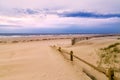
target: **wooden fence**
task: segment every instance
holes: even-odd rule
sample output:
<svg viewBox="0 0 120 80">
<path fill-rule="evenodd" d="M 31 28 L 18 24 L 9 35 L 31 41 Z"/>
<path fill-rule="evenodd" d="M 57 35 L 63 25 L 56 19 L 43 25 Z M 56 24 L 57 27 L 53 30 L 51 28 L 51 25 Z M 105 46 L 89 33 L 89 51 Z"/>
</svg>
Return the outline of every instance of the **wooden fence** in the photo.
<svg viewBox="0 0 120 80">
<path fill-rule="evenodd" d="M 100 35 L 88 36 L 76 37 L 75 37 L 71 39 L 71 45 L 73 45 L 78 42 L 84 40 L 88 40 L 92 38 L 107 37 L 114 36 L 120 36 L 119 34 L 102 34 L 104 35 Z"/>
<path fill-rule="evenodd" d="M 92 37 L 81 37 L 79 38 L 72 38 L 71 43 L 73 45 L 78 42 L 82 40 L 87 40 L 91 38 Z"/>
<path fill-rule="evenodd" d="M 105 70 L 102 70 L 95 66 L 82 59 L 77 56 L 73 54 L 73 51 L 68 52 L 61 48 L 62 47 L 50 46 L 53 48 L 57 50 L 61 53 L 64 53 L 69 55 L 70 56 L 70 60 L 73 61 L 75 57 L 77 60 L 78 58 L 78 60 L 83 62 L 84 63 L 88 65 L 94 69 L 102 73 L 107 77 L 110 79 L 108 80 L 116 80 L 114 78 L 114 74 L 113 70 L 109 69 L 107 74 Z"/>
</svg>

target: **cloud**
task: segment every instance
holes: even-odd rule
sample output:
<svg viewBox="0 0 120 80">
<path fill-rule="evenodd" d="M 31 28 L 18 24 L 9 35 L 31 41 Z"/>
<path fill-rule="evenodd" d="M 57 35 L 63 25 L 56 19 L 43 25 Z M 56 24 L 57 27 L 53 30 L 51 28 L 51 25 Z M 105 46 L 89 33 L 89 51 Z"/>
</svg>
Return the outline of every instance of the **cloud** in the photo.
<svg viewBox="0 0 120 80">
<path fill-rule="evenodd" d="M 101 14 L 89 12 L 69 12 L 71 13 L 67 12 L 63 14 L 61 14 L 61 16 L 68 17 L 81 17 L 85 18 L 83 17 L 88 18 L 112 18 L 116 17 L 120 18 L 120 14 Z"/>
<path fill-rule="evenodd" d="M 65 28 L 71 26 L 78 26 L 83 27 L 81 26 L 87 27 L 91 27 L 99 25 L 112 23 L 116 23 L 120 22 L 120 19 L 118 15 L 117 18 L 115 14 L 115 16 L 105 17 L 109 15 L 106 15 L 101 17 L 100 15 L 89 15 L 89 13 L 84 13 L 88 15 L 84 15 L 83 12 L 81 17 L 81 15 L 79 16 L 80 15 L 75 16 L 77 15 L 66 14 L 68 15 L 64 14 L 64 10 L 63 13 L 62 11 L 60 15 L 58 12 L 58 10 L 54 13 L 50 13 L 53 11 L 46 12 L 42 12 L 33 14 L 29 13 L 31 14 L 25 13 L 23 11 L 22 16 L 20 12 L 19 16 L 20 14 L 19 18 L 18 16 L 0 16 L 0 24 L 3 25 L 9 25 L 22 26 L 19 28 Z M 98 18 L 95 16 L 99 16 Z M 91 13 L 94 14 L 96 13 Z M 60 16 L 63 15 L 65 16 Z"/>
<path fill-rule="evenodd" d="M 87 29 L 90 28 L 105 27 L 104 25 L 113 24 L 119 24 L 120 20 L 120 4 L 119 6 L 120 0 L 108 0 L 110 1 L 104 0 L 64 0 L 51 0 L 53 1 L 46 0 L 40 1 L 42 0 L 36 0 L 32 1 L 28 0 L 0 0 L 0 24 L 1 28 L 19 30 L 17 29 L 28 30 L 35 28 L 36 29 L 40 28 L 43 29 L 53 29 L 53 28 L 57 30 L 60 29 L 65 29 L 71 28 L 71 30 L 74 30 L 71 26 L 75 28 L 76 26 L 82 29 L 83 28 Z M 68 30 L 64 30 L 66 31 Z"/>
<path fill-rule="evenodd" d="M 106 0 L 91 0 L 93 1 L 87 0 L 51 0 L 53 1 L 45 0 L 33 0 L 35 1 L 31 0 L 33 1 L 27 0 L 0 0 L 0 6 L 1 10 L 4 9 L 2 10 L 6 9 L 19 8 L 23 8 L 23 9 L 27 8 L 38 9 L 70 9 L 77 10 L 88 11 L 92 12 L 107 13 L 120 13 L 120 4 L 119 6 L 120 0 L 108 0 L 110 1 Z"/>
</svg>

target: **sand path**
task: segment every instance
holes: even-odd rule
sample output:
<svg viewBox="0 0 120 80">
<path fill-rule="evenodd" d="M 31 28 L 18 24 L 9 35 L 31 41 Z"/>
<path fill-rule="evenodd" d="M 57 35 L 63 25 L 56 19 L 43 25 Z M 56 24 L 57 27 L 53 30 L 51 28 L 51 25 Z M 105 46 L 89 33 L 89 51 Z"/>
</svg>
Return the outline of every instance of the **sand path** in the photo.
<svg viewBox="0 0 120 80">
<path fill-rule="evenodd" d="M 22 43 L 8 44 L 0 45 L 0 80 L 90 80 L 86 75 L 79 71 L 76 71 L 72 65 L 71 66 L 71 62 L 67 61 L 58 53 L 51 48 L 50 49 L 50 45 L 57 44 L 57 41 L 42 41 L 38 42 L 34 42 Z M 64 42 L 66 43 L 65 40 Z"/>
</svg>

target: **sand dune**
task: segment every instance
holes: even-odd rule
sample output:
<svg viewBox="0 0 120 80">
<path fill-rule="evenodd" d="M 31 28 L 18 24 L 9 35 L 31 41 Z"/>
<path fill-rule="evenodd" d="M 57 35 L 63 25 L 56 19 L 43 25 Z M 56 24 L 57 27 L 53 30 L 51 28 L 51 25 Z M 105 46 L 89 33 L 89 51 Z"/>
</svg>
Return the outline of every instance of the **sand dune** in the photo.
<svg viewBox="0 0 120 80">
<path fill-rule="evenodd" d="M 11 43 L 5 44 L 1 44 L 0 47 L 0 80 L 90 80 L 90 78 L 85 75 L 82 71 L 77 72 L 71 63 L 72 62 L 67 61 L 58 53 L 50 48 L 49 46 L 55 44 L 61 44 L 58 42 L 62 42 L 64 41 L 65 44 L 68 44 L 65 42 L 69 40 L 52 40 L 54 41 L 42 41 L 38 42 L 20 43 L 13 44 Z"/>
<path fill-rule="evenodd" d="M 107 80 L 107 77 L 99 72 L 97 72 L 93 69 L 87 65 L 75 59 L 74 60 L 73 62 L 70 61 L 68 55 L 63 55 L 58 52 L 50 47 L 52 45 L 60 46 L 68 51 L 69 51 L 73 50 L 74 54 L 85 60 L 90 63 L 96 66 L 97 66 L 96 61 L 97 63 L 98 58 L 96 54 L 96 50 L 100 48 L 108 45 L 115 42 L 119 42 L 120 41 L 115 38 L 117 37 L 108 37 L 106 38 L 93 38 L 89 40 L 85 40 L 77 42 L 75 45 L 71 46 L 71 40 L 69 39 L 61 39 L 47 40 L 33 41 L 35 40 L 28 42 L 21 42 L 21 40 L 17 43 L 0 43 L 0 80 L 92 80 L 90 76 L 88 75 L 90 75 L 96 78 L 93 80 Z"/>
</svg>

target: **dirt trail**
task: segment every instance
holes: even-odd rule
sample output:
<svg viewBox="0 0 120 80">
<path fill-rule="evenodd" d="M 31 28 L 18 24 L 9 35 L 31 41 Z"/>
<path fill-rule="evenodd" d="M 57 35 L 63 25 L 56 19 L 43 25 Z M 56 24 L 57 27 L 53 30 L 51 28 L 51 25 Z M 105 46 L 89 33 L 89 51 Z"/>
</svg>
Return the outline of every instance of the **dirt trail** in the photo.
<svg viewBox="0 0 120 80">
<path fill-rule="evenodd" d="M 39 42 L 34 42 L 22 43 L 8 44 L 0 45 L 0 80 L 90 80 L 90 78 L 85 75 L 82 71 L 76 71 L 76 70 L 72 64 L 68 61 L 67 61 L 58 53 L 57 53 L 49 47 L 50 45 L 57 44 L 57 41 L 56 43 L 53 41 L 41 41 Z"/>
</svg>

